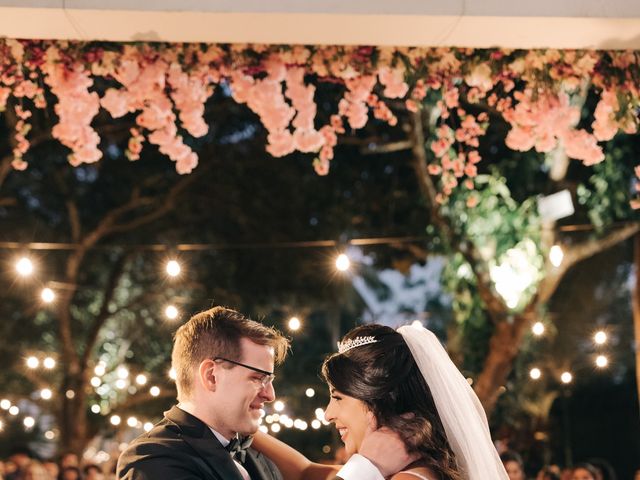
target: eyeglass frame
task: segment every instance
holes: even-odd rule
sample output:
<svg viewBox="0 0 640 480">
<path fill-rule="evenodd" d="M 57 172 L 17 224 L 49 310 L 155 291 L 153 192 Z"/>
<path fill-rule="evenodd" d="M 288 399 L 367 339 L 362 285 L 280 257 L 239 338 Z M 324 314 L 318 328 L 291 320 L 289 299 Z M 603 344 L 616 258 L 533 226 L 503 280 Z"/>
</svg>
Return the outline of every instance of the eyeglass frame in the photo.
<svg viewBox="0 0 640 480">
<path fill-rule="evenodd" d="M 258 381 L 262 386 L 262 388 L 265 388 L 275 380 L 275 373 L 264 370 L 239 362 L 222 357 L 215 357 L 211 360 L 216 361 L 221 360 L 232 364 L 246 368 L 255 372 L 260 373 L 265 376 Z"/>
</svg>

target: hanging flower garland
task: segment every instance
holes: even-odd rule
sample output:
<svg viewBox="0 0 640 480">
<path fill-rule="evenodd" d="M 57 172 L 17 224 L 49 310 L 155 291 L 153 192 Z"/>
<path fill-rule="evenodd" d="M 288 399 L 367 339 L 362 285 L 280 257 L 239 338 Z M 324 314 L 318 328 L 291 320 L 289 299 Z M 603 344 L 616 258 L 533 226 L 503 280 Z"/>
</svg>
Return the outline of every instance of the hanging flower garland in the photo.
<svg viewBox="0 0 640 480">
<path fill-rule="evenodd" d="M 203 118 L 205 103 L 219 84 L 228 84 L 233 98 L 257 114 L 268 133 L 266 150 L 276 158 L 297 151 L 317 154 L 313 164 L 318 174 L 328 173 L 333 150 L 346 125 L 355 130 L 365 127 L 371 116 L 395 126 L 397 119 L 387 102 L 401 100 L 409 111 L 417 111 L 429 92 L 439 95 L 437 106 L 439 125 L 429 146 L 436 160 L 428 167 L 431 175 L 441 176 L 441 202 L 461 183 L 472 189 L 477 170 L 479 138 L 488 130 L 489 114 L 476 107 L 473 114 L 466 106 L 480 105 L 502 116 L 511 127 L 506 139 L 507 146 L 513 150 L 547 152 L 561 147 L 569 157 L 591 166 L 605 159 L 600 142 L 610 140 L 620 131 L 637 133 L 640 102 L 640 56 L 637 52 L 536 50 L 520 51 L 441 48 L 319 47 L 290 46 L 171 44 L 92 44 L 76 42 L 0 40 L 0 109 L 4 110 L 10 101 L 17 117 L 13 167 L 26 169 L 30 110 L 46 108 L 44 84 L 57 99 L 54 110 L 59 119 L 51 134 L 72 151 L 68 158 L 72 165 L 96 162 L 101 158 L 100 137 L 90 124 L 102 107 L 114 118 L 136 114 L 126 156 L 136 161 L 146 141 L 155 145 L 175 163 L 177 172 L 187 174 L 197 166 L 198 156 L 183 140 L 180 130 L 199 138 L 209 131 Z M 325 125 L 318 119 L 313 80 L 336 82 L 344 86 L 343 94 Z M 600 96 L 589 131 L 578 127 L 581 112 L 571 99 L 591 86 Z M 100 92 L 93 83 L 97 79 L 111 86 Z"/>
</svg>

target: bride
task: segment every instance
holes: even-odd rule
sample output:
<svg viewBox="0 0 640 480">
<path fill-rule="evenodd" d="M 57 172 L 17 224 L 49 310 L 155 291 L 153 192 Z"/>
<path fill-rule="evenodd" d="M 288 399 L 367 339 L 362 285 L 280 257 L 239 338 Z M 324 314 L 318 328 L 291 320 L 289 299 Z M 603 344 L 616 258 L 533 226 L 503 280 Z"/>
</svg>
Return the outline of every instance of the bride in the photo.
<svg viewBox="0 0 640 480">
<path fill-rule="evenodd" d="M 330 389 L 331 399 L 325 411 L 325 418 L 336 426 L 349 456 L 361 452 L 363 443 L 381 431 L 389 430 L 400 437 L 414 461 L 400 471 L 395 470 L 389 478 L 396 480 L 508 480 L 507 475 L 492 442 L 485 413 L 477 397 L 466 380 L 457 369 L 435 335 L 423 327 L 405 326 L 396 330 L 382 325 L 365 325 L 351 330 L 339 345 L 339 351 L 326 359 L 322 368 L 322 374 Z M 258 433 L 252 446 L 272 459 L 283 473 L 285 480 L 323 480 L 335 477 L 336 471 L 332 467 L 313 463 L 287 445 L 266 434 Z M 384 474 L 378 474 L 377 478 L 382 479 Z"/>
</svg>

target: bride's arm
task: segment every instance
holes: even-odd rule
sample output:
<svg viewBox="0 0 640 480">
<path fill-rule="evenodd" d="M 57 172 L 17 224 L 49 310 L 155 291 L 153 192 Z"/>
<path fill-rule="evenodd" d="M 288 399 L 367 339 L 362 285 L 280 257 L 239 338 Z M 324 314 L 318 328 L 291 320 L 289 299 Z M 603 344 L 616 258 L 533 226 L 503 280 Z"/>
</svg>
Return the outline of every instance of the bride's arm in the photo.
<svg viewBox="0 0 640 480">
<path fill-rule="evenodd" d="M 251 446 L 263 454 L 275 463 L 283 476 L 284 480 L 322 480 L 333 479 L 341 466 L 337 465 L 325 465 L 312 462 L 303 455 L 288 445 L 273 437 L 262 432 L 258 431 L 254 436 L 253 441 Z"/>
</svg>

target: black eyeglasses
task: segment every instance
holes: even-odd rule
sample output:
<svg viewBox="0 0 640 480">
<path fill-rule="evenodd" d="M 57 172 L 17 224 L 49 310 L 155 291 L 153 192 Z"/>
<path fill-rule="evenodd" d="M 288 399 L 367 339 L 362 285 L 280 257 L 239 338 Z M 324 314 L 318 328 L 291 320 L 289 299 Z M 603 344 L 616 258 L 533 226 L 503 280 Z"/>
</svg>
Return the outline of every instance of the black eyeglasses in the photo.
<svg viewBox="0 0 640 480">
<path fill-rule="evenodd" d="M 216 357 L 212 359 L 215 361 L 223 361 L 246 368 L 255 372 L 262 374 L 262 377 L 258 381 L 261 385 L 263 389 L 273 382 L 275 378 L 275 373 L 267 371 L 248 365 L 232 360 L 226 358 L 220 357 Z"/>
</svg>

